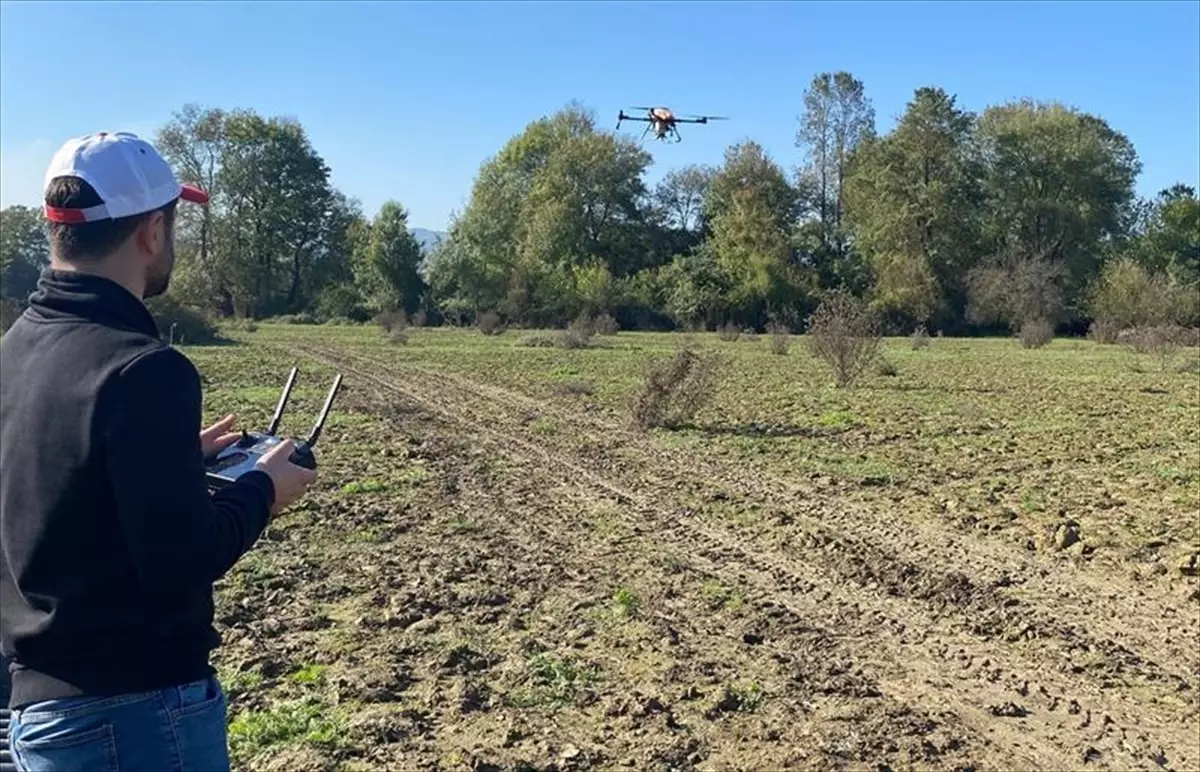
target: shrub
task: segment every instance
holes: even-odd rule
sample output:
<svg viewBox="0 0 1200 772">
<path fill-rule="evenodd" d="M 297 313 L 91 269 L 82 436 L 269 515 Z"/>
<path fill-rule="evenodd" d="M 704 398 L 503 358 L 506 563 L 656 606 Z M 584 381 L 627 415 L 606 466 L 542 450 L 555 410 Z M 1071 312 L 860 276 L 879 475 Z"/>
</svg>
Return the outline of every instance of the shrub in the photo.
<svg viewBox="0 0 1200 772">
<path fill-rule="evenodd" d="M 740 337 L 742 333 L 741 329 L 732 323 L 728 323 L 719 328 L 717 332 L 719 339 L 725 342 L 736 342 Z"/>
<path fill-rule="evenodd" d="M 495 312 L 489 311 L 481 314 L 477 317 L 476 324 L 481 333 L 485 335 L 498 335 L 504 333 L 504 328 L 500 316 Z"/>
<path fill-rule="evenodd" d="M 1181 347 L 1188 346 L 1191 342 L 1192 332 L 1186 328 L 1176 325 L 1155 325 L 1131 328 L 1123 331 L 1118 337 L 1121 342 L 1135 353 L 1153 356 L 1159 360 L 1161 369 L 1166 370 Z"/>
<path fill-rule="evenodd" d="M 931 343 L 930 337 L 924 325 L 919 325 L 911 336 L 911 344 L 912 350 L 920 350 L 929 347 Z"/>
<path fill-rule="evenodd" d="M 387 333 L 389 342 L 396 345 L 405 345 L 408 341 L 408 333 L 406 328 L 399 327 L 392 330 Z"/>
<path fill-rule="evenodd" d="M 426 326 L 427 322 L 427 312 L 423 309 L 418 309 L 412 316 L 410 323 L 412 327 L 422 328 Z"/>
<path fill-rule="evenodd" d="M 828 295 L 808 320 L 808 347 L 811 354 L 826 363 L 832 369 L 837 387 L 841 388 L 850 387 L 877 357 L 881 338 L 875 318 L 861 301 L 845 290 L 836 290 Z"/>
<path fill-rule="evenodd" d="M 1107 264 L 1101 274 L 1089 288 L 1087 296 L 1088 309 L 1095 319 L 1119 330 L 1137 327 L 1151 327 L 1167 325 L 1182 325 L 1197 316 L 1197 295 L 1195 287 L 1187 287 L 1167 274 L 1152 272 L 1131 258 L 1123 258 Z"/>
<path fill-rule="evenodd" d="M 786 325 L 776 322 L 771 322 L 767 327 L 767 331 L 769 335 L 770 350 L 773 354 L 782 356 L 788 354 L 790 343 L 790 331 Z"/>
<path fill-rule="evenodd" d="M 1054 336 L 1054 328 L 1049 322 L 1043 319 L 1035 319 L 1024 322 L 1021 326 L 1018 335 L 1024 348 L 1040 348 L 1050 343 Z"/>
<path fill-rule="evenodd" d="M 898 370 L 892 362 L 881 356 L 877 360 L 876 369 L 877 375 L 888 377 L 894 377 L 898 375 Z"/>
<path fill-rule="evenodd" d="M 197 309 L 185 306 L 168 294 L 149 300 L 146 304 L 161 334 L 173 344 L 205 345 L 220 341 L 217 327 L 203 312 Z"/>
<path fill-rule="evenodd" d="M 370 315 L 364 305 L 360 294 L 355 286 L 348 284 L 341 284 L 328 287 L 321 292 L 316 304 L 315 315 L 320 319 L 342 317 L 361 322 L 367 321 Z"/>
<path fill-rule="evenodd" d="M 581 349 L 588 348 L 592 345 L 593 329 L 592 320 L 585 316 L 581 316 L 569 324 L 566 330 L 561 331 L 556 338 L 557 345 L 566 349 Z"/>
<path fill-rule="evenodd" d="M 396 331 L 402 331 L 408 326 L 408 322 L 404 313 L 399 311 L 385 311 L 377 316 L 377 323 L 382 327 L 384 331 L 390 333 Z"/>
<path fill-rule="evenodd" d="M 1089 327 L 1087 337 L 1094 342 L 1107 345 L 1117 343 L 1119 332 L 1120 334 L 1120 326 L 1112 321 L 1099 319 L 1092 322 Z"/>
<path fill-rule="evenodd" d="M 633 404 L 632 417 L 635 425 L 642 429 L 657 427 L 675 427 L 692 419 L 714 396 L 718 366 L 715 357 L 700 354 L 689 348 L 679 350 L 672 359 L 652 365 Z"/>
<path fill-rule="evenodd" d="M 606 336 L 615 335 L 619 330 L 619 326 L 616 320 L 611 314 L 604 313 L 596 317 L 593 323 L 593 330 L 595 334 Z"/>
</svg>

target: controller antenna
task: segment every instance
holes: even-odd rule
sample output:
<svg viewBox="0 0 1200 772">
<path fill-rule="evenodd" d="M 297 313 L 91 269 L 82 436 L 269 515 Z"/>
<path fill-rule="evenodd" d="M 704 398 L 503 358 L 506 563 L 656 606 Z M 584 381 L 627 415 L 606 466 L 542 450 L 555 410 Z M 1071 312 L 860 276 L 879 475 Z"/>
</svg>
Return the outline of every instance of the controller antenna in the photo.
<svg viewBox="0 0 1200 772">
<path fill-rule="evenodd" d="M 285 406 L 294 385 L 296 377 L 298 373 L 298 368 L 294 367 L 291 370 L 283 391 L 278 402 L 273 416 L 266 433 L 269 435 L 275 435 L 280 424 Z"/>
<path fill-rule="evenodd" d="M 343 376 L 340 373 L 336 375 L 330 390 L 327 396 L 321 411 L 308 438 L 305 440 L 305 444 L 310 448 L 314 446 L 322 430 L 329 413 Z"/>
</svg>

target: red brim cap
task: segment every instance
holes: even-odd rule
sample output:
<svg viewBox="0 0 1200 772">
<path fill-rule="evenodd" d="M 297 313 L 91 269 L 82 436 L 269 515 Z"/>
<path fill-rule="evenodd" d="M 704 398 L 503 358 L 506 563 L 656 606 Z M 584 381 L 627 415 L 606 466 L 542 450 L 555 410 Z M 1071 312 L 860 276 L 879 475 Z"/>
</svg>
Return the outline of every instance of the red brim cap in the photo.
<svg viewBox="0 0 1200 772">
<path fill-rule="evenodd" d="M 181 187 L 182 188 L 180 196 L 183 200 L 194 203 L 205 204 L 209 202 L 209 197 L 208 193 L 196 186 L 184 183 Z"/>
</svg>

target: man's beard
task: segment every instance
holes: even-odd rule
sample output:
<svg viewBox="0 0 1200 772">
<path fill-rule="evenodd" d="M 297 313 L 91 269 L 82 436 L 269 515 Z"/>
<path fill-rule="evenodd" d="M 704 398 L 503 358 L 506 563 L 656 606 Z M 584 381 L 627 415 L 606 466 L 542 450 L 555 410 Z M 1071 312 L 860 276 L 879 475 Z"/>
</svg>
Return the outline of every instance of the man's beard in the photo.
<svg viewBox="0 0 1200 772">
<path fill-rule="evenodd" d="M 168 246 L 165 255 L 147 269 L 145 289 L 143 299 L 149 299 L 164 294 L 168 288 L 175 258 L 173 244 Z"/>
</svg>

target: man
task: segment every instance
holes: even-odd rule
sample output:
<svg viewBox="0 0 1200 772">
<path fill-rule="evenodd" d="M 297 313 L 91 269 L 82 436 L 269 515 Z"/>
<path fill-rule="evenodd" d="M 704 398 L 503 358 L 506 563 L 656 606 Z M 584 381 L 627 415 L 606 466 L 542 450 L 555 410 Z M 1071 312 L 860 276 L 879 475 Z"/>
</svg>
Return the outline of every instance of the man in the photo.
<svg viewBox="0 0 1200 772">
<path fill-rule="evenodd" d="M 166 291 L 174 264 L 173 225 L 178 200 L 206 204 L 208 194 L 180 183 L 154 147 L 130 133 L 102 133 L 68 141 L 53 158 L 45 177 L 44 205 L 52 259 L 25 311 L 0 341 L 0 653 L 11 661 L 11 746 L 18 769 L 168 770 L 228 768 L 225 700 L 208 658 L 220 639 L 213 627 L 212 585 L 254 544 L 272 515 L 297 500 L 315 479 L 315 472 L 289 463 L 293 443 L 283 442 L 237 483 L 209 497 L 202 458 L 234 441 L 231 416 L 201 433 L 201 389 L 197 371 L 185 356 L 161 341 L 155 323 L 142 301 Z"/>
</svg>

